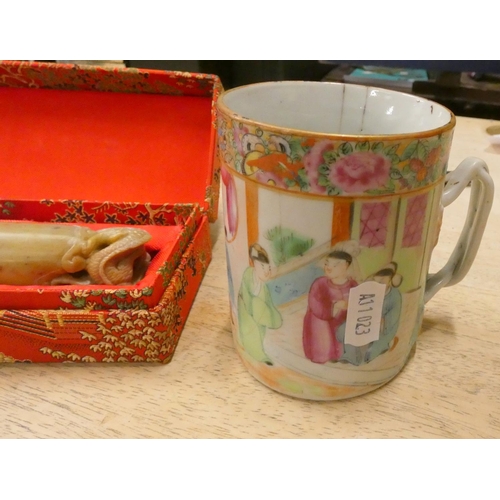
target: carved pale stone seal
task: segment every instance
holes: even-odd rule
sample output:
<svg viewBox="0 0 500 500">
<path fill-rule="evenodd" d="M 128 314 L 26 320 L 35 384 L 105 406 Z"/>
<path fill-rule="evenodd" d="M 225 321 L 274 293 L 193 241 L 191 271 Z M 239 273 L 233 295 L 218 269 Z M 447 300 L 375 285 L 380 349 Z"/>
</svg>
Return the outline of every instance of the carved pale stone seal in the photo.
<svg viewBox="0 0 500 500">
<path fill-rule="evenodd" d="M 151 235 L 143 229 L 124 227 L 109 228 L 95 231 L 83 226 L 31 223 L 10 223 L 2 222 L 0 226 L 0 284 L 15 285 L 39 285 L 90 284 L 123 285 L 132 284 L 142 279 L 149 263 L 150 257 L 145 248 L 145 243 L 151 239 Z"/>
</svg>

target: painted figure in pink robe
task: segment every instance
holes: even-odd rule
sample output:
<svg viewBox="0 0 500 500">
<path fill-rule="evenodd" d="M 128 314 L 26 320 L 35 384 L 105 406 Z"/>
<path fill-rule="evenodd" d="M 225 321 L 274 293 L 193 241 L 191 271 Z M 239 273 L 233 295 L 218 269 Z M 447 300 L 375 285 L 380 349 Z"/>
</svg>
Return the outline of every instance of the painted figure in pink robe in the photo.
<svg viewBox="0 0 500 500">
<path fill-rule="evenodd" d="M 305 356 L 310 360 L 316 363 L 325 363 L 329 361 L 337 361 L 343 355 L 343 344 L 337 340 L 336 331 L 346 321 L 349 292 L 351 288 L 357 286 L 358 282 L 351 277 L 350 273 L 353 260 L 359 252 L 359 248 L 352 242 L 345 242 L 345 245 L 336 245 L 325 259 L 324 268 L 325 276 L 316 279 L 311 286 L 308 298 L 308 306 L 303 325 L 303 345 Z"/>
</svg>

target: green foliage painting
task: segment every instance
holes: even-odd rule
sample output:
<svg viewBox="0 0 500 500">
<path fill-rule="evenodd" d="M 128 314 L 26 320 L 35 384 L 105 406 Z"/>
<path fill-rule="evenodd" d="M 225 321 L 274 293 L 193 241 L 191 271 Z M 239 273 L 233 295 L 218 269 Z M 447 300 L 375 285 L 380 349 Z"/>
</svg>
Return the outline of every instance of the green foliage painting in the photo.
<svg viewBox="0 0 500 500">
<path fill-rule="evenodd" d="M 314 240 L 310 238 L 306 238 L 287 228 L 283 228 L 282 226 L 276 226 L 275 228 L 271 229 L 266 233 L 265 238 L 272 242 L 272 257 L 275 264 L 277 266 L 284 264 L 294 257 L 302 255 L 310 249 L 314 243 Z"/>
</svg>

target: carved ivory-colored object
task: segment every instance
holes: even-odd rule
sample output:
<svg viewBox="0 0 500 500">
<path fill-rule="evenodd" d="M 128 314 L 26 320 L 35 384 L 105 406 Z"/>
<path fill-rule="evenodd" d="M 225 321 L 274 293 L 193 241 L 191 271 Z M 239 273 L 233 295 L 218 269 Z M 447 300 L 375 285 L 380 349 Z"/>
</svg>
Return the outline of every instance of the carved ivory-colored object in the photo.
<svg viewBox="0 0 500 500">
<path fill-rule="evenodd" d="M 96 231 L 81 226 L 26 223 L 5 223 L 0 223 L 0 284 L 15 285 L 34 285 L 95 284 L 118 285 L 132 284 L 140 280 L 144 275 L 150 260 L 144 245 L 152 236 L 146 231 L 141 229 L 126 227 L 109 228 Z"/>
</svg>

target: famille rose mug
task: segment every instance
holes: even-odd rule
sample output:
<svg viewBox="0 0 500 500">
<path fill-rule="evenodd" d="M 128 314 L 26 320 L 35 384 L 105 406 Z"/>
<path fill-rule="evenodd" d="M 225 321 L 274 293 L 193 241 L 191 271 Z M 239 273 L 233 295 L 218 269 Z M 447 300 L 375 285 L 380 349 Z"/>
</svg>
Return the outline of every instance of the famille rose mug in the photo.
<svg viewBox="0 0 500 500">
<path fill-rule="evenodd" d="M 468 157 L 455 170 L 446 173 L 455 122 L 453 113 L 441 105 L 413 95 L 363 86 L 336 83 L 284 81 L 254 84 L 225 91 L 218 100 L 218 146 L 220 155 L 231 316 L 235 346 L 249 372 L 265 385 L 287 395 L 314 400 L 332 400 L 353 397 L 380 387 L 399 373 L 410 355 L 422 323 L 424 304 L 442 287 L 458 283 L 469 270 L 478 249 L 492 203 L 494 185 L 483 160 Z M 471 183 L 470 208 L 459 241 L 447 264 L 436 274 L 428 275 L 431 254 L 438 238 L 443 210 Z"/>
</svg>

